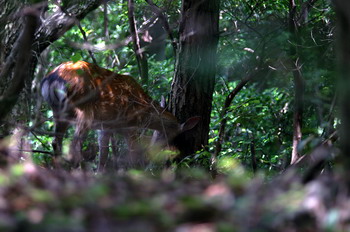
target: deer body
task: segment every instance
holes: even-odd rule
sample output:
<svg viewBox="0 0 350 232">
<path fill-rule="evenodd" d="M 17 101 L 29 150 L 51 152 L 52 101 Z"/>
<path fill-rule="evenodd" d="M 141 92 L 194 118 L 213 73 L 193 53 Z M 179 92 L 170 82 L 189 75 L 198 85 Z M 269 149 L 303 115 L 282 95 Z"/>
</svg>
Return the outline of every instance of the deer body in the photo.
<svg viewBox="0 0 350 232">
<path fill-rule="evenodd" d="M 183 124 L 179 124 L 176 118 L 153 100 L 131 76 L 118 74 L 93 64 L 82 61 L 74 62 L 69 62 L 63 63 L 57 67 L 43 79 L 41 87 L 42 95 L 52 108 L 55 122 L 55 138 L 53 144 L 55 155 L 61 154 L 63 136 L 66 131 L 69 124 L 74 123 L 76 128 L 74 137 L 69 152 L 75 165 L 82 161 L 81 147 L 84 134 L 90 129 L 101 129 L 101 133 L 99 141 L 100 158 L 99 169 L 103 169 L 107 161 L 109 139 L 114 132 L 120 133 L 127 137 L 131 137 L 136 128 L 146 128 L 159 131 L 164 135 L 166 144 L 183 131 L 190 129 L 196 125 L 199 117 L 195 117 Z M 129 139 L 128 144 L 131 150 L 132 143 Z M 139 157 L 128 157 L 134 160 Z"/>
</svg>

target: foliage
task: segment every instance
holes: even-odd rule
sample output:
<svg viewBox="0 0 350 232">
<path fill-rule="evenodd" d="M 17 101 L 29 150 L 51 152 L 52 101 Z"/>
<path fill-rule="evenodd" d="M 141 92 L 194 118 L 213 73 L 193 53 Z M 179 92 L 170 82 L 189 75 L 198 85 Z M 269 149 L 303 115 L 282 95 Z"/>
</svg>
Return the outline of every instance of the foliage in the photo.
<svg viewBox="0 0 350 232">
<path fill-rule="evenodd" d="M 221 0 L 217 76 L 213 99 L 208 145 L 194 154 L 172 163 L 167 162 L 166 157 L 174 158 L 176 151 L 159 149 L 156 145 L 148 151 L 152 164 L 143 170 L 121 170 L 95 175 L 97 159 L 93 160 L 97 153 L 97 133 L 89 132 L 82 149 L 92 160 L 87 172 L 80 170 L 65 171 L 52 169 L 53 114 L 46 104 L 41 104 L 38 90 L 42 76 L 64 61 L 94 60 L 86 48 L 90 49 L 98 65 L 120 73 L 127 73 L 133 76 L 141 83 L 132 43 L 126 43 L 130 35 L 126 0 L 114 0 L 107 3 L 107 19 L 102 6 L 79 22 L 82 31 L 77 25 L 51 45 L 43 55 L 36 70 L 37 78 L 31 83 L 27 83 L 26 94 L 13 112 L 11 118 L 15 123 L 4 124 L 7 128 L 0 128 L 1 133 L 7 129 L 12 134 L 0 139 L 0 231 L 111 231 L 116 228 L 122 231 L 341 231 L 349 229 L 348 192 L 348 182 L 337 175 L 326 174 L 310 182 L 309 177 L 320 164 L 312 155 L 316 153 L 337 154 L 338 144 L 336 134 L 339 123 L 338 110 L 335 104 L 337 97 L 334 32 L 336 15 L 327 0 L 318 0 L 308 13 L 306 21 L 299 25 L 299 44 L 293 44 L 288 23 L 290 8 L 287 1 L 241 1 Z M 143 87 L 157 101 L 168 96 L 174 73 L 176 58 L 171 42 L 166 32 L 156 45 L 162 45 L 160 54 L 154 51 L 149 41 L 141 41 L 147 55 L 150 79 Z M 287 170 L 292 149 L 294 98 L 293 66 L 291 62 L 296 61 L 305 82 L 303 112 L 302 140 L 299 145 L 299 152 L 312 162 L 303 161 Z M 181 15 L 181 0 L 153 0 L 155 4 L 162 10 L 170 25 L 174 38 L 178 38 Z M 135 0 L 135 15 L 141 38 L 147 38 L 147 24 L 154 16 L 148 2 L 141 0 Z M 265 69 L 269 71 L 261 72 L 244 86 L 234 98 L 226 114 L 222 115 L 227 96 L 252 72 Z M 224 119 L 228 119 L 221 151 L 217 158 L 215 174 L 212 165 L 218 142 L 220 126 Z M 121 156 L 128 152 L 123 141 L 116 139 L 117 147 L 113 147 Z M 64 142 L 63 153 L 67 153 L 73 133 L 71 128 Z M 56 1 L 49 1 L 48 15 L 57 10 Z M 8 24 L 0 35 L 13 34 Z M 296 11 L 302 10 L 300 3 L 306 1 L 298 1 Z M 66 6 L 74 3 L 70 1 L 60 1 Z M 338 171 L 331 162 L 326 162 L 328 166 Z M 290 51 L 294 47 L 297 51 L 295 56 Z M 329 152 L 324 145 L 333 146 Z M 19 1 L 28 4 L 38 1 Z M 216 179 L 209 175 L 216 174 Z"/>
<path fill-rule="evenodd" d="M 211 154 L 215 152 L 221 118 L 220 114 L 226 97 L 229 93 L 249 71 L 261 65 L 267 65 L 272 69 L 264 76 L 259 76 L 240 91 L 229 108 L 228 114 L 223 117 L 228 119 L 222 151 L 219 158 L 232 157 L 238 160 L 249 170 L 252 166 L 252 146 L 254 146 L 259 169 L 274 173 L 284 169 L 288 162 L 291 151 L 293 106 L 293 82 L 288 58 L 289 42 L 289 31 L 286 20 L 289 10 L 288 5 L 282 1 L 268 1 L 261 4 L 257 3 L 224 0 L 221 4 L 220 26 L 222 33 L 218 50 L 219 57 L 217 82 L 214 95 L 210 137 L 208 147 L 195 155 L 184 159 L 181 163 L 186 166 L 196 164 L 209 169 Z M 332 42 L 332 36 L 334 13 L 325 1 L 319 1 L 309 15 L 309 20 L 302 28 L 302 45 L 304 49 L 299 50 L 302 72 L 306 82 L 304 108 L 303 142 L 299 150 L 306 154 L 323 139 L 326 139 L 325 131 L 334 125 L 328 119 L 334 114 L 331 103 L 335 93 L 334 76 L 334 52 Z M 122 43 L 129 36 L 127 9 L 127 3 L 115 1 L 107 5 L 108 15 L 108 27 L 104 29 L 104 13 L 102 7 L 89 15 L 80 23 L 90 43 L 99 48 L 114 43 Z M 150 81 L 144 88 L 155 99 L 160 100 L 162 95 L 167 97 L 172 79 L 175 59 L 171 45 L 167 40 L 164 59 L 160 59 L 150 53 L 148 58 Z M 73 42 L 80 44 L 85 43 L 82 34 L 78 27 L 74 27 L 50 47 L 49 58 L 46 66 L 48 71 L 65 60 L 86 60 L 92 62 L 90 55 L 84 50 L 67 46 Z M 128 73 L 135 77 L 139 77 L 132 45 L 128 44 L 113 50 L 94 51 L 93 53 L 99 65 L 121 73 Z M 160 8 L 164 9 L 171 25 L 176 25 L 178 18 L 179 1 L 154 1 Z M 153 15 L 144 1 L 136 1 L 136 16 L 138 27 L 142 27 Z M 33 141 L 34 148 L 47 150 L 52 139 L 38 136 Z M 45 122 L 45 128 L 52 132 L 53 125 L 49 122 Z M 35 154 L 36 160 L 43 161 L 45 155 Z M 50 112 L 45 109 L 43 113 L 50 118 Z M 173 33 L 177 35 L 177 27 L 173 26 Z M 108 30 L 108 37 L 104 34 Z"/>
<path fill-rule="evenodd" d="M 1 209 L 0 228 L 4 231 L 102 231 L 119 229 L 117 231 L 189 231 L 193 230 L 210 231 L 283 231 L 290 230 L 303 231 L 307 228 L 315 228 L 319 231 L 337 231 L 348 224 L 341 216 L 343 203 L 328 202 L 324 199 L 318 199 L 320 207 L 327 205 L 322 212 L 309 206 L 308 201 L 313 197 L 312 192 L 315 187 L 303 187 L 295 180 L 292 184 L 286 180 L 265 185 L 259 177 L 250 183 L 244 172 L 234 172 L 225 177 L 213 181 L 201 170 L 183 171 L 176 174 L 168 170 L 158 174 L 136 171 L 131 171 L 122 176 L 109 175 L 107 174 L 94 176 L 80 172 L 69 173 L 53 171 L 42 169 L 25 162 L 0 171 L 0 188 L 3 201 Z M 317 190 L 324 191 L 325 195 L 331 192 L 322 186 L 317 186 Z M 316 219 L 321 221 L 316 225 Z M 276 186 L 285 186 L 277 189 Z"/>
</svg>

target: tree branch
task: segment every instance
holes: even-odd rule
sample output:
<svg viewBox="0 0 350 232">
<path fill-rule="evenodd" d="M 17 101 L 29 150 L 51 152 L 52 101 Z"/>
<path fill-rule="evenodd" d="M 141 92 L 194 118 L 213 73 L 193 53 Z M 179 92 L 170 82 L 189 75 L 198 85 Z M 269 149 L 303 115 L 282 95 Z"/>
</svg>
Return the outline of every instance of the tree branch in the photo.
<svg viewBox="0 0 350 232">
<path fill-rule="evenodd" d="M 130 31 L 134 45 L 134 50 L 136 57 L 140 74 L 141 78 L 141 80 L 144 84 L 148 82 L 148 65 L 147 58 L 141 48 L 140 44 L 140 40 L 138 35 L 137 30 L 134 13 L 134 1 L 132 0 L 128 0 L 128 15 L 129 19 Z"/>
<path fill-rule="evenodd" d="M 73 6 L 72 5 L 69 9 L 65 9 L 66 13 L 62 11 L 57 12 L 45 19 L 45 20 L 35 34 L 35 42 L 34 52 L 40 53 L 52 43 L 58 39 L 66 32 L 74 26 L 77 20 L 81 20 L 89 13 L 95 9 L 102 4 L 103 0 L 92 0 L 87 2 L 86 6 L 81 3 Z"/>
<path fill-rule="evenodd" d="M 214 155 L 212 157 L 212 169 L 215 170 L 216 161 L 217 157 L 221 151 L 224 138 L 226 125 L 227 123 L 227 119 L 226 115 L 233 100 L 238 93 L 242 90 L 245 85 L 265 70 L 264 68 L 262 69 L 258 69 L 255 71 L 249 74 L 241 80 L 241 81 L 230 93 L 226 98 L 224 106 L 222 112 L 220 113 L 220 117 L 221 121 L 219 131 L 219 137 L 216 143 L 216 147 Z"/>
<path fill-rule="evenodd" d="M 151 9 L 162 22 L 163 24 L 163 26 L 168 35 L 168 36 L 171 41 L 171 42 L 173 49 L 175 55 L 177 50 L 177 45 L 170 27 L 168 22 L 167 19 L 163 13 L 163 11 L 151 0 L 144 0 L 150 5 Z"/>
<path fill-rule="evenodd" d="M 77 24 L 77 25 L 82 35 L 85 42 L 88 42 L 88 40 L 85 32 L 80 23 L 79 21 Z M 93 53 L 91 50 L 87 50 L 94 64 L 98 65 Z"/>
<path fill-rule="evenodd" d="M 310 10 L 317 1 L 318 0 L 309 0 L 305 2 L 304 2 L 301 7 L 299 18 L 297 21 L 298 21 L 298 25 L 302 25 L 303 24 L 307 21 L 308 15 L 310 11 Z"/>
</svg>

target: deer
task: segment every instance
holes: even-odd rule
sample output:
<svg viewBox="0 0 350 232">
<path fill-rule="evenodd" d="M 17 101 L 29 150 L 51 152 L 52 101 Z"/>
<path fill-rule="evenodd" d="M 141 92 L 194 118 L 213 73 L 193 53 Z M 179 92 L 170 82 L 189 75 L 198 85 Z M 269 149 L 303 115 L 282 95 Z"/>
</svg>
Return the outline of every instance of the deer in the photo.
<svg viewBox="0 0 350 232">
<path fill-rule="evenodd" d="M 144 157 L 139 157 L 141 155 L 136 152 L 132 152 L 135 148 L 136 143 L 133 137 L 138 129 L 149 129 L 157 131 L 158 137 L 152 141 L 156 141 L 164 147 L 172 143 L 173 140 L 184 132 L 190 130 L 195 127 L 200 119 L 198 116 L 191 117 L 183 123 L 179 123 L 176 117 L 148 95 L 133 77 L 126 75 L 118 74 L 94 64 L 83 61 L 72 62 L 72 60 L 61 64 L 52 70 L 41 82 L 41 95 L 51 108 L 53 112 L 54 126 L 54 138 L 52 144 L 54 156 L 54 163 L 62 154 L 62 145 L 63 139 L 67 130 L 70 125 L 75 125 L 75 132 L 68 152 L 71 159 L 72 166 L 77 167 L 83 162 L 82 148 L 83 138 L 89 130 L 99 130 L 99 161 L 97 170 L 100 172 L 104 171 L 107 163 L 109 147 L 109 142 L 114 132 L 120 134 L 126 138 L 129 151 L 127 160 L 131 163 L 144 162 Z"/>
</svg>

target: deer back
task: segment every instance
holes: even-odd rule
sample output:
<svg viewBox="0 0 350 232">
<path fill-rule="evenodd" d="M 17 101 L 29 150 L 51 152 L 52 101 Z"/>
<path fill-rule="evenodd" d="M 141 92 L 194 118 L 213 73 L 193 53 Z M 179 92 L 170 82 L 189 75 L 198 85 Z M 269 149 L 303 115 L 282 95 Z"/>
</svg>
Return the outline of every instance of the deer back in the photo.
<svg viewBox="0 0 350 232">
<path fill-rule="evenodd" d="M 83 124 L 88 127 L 95 128 L 103 127 L 110 128 L 121 128 L 128 127 L 147 128 L 165 132 L 169 137 L 173 137 L 181 130 L 181 126 L 173 115 L 167 111 L 151 98 L 131 76 L 118 74 L 93 64 L 82 61 L 74 62 L 69 62 L 63 63 L 56 68 L 43 79 L 42 84 L 42 94 L 44 98 L 51 106 L 56 114 L 66 112 L 74 118 L 78 124 Z"/>
</svg>

